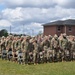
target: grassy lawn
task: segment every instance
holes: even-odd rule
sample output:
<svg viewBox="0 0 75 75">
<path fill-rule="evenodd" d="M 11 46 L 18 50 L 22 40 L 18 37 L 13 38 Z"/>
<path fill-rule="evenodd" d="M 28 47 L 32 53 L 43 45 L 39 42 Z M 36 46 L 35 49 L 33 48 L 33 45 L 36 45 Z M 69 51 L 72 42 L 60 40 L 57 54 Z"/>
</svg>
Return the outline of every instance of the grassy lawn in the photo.
<svg viewBox="0 0 75 75">
<path fill-rule="evenodd" d="M 0 58 L 0 75 L 75 75 L 75 62 L 67 62 L 53 63 L 42 64 L 36 65 L 20 65 L 16 63 L 7 61 L 5 60 L 1 60 Z"/>
</svg>

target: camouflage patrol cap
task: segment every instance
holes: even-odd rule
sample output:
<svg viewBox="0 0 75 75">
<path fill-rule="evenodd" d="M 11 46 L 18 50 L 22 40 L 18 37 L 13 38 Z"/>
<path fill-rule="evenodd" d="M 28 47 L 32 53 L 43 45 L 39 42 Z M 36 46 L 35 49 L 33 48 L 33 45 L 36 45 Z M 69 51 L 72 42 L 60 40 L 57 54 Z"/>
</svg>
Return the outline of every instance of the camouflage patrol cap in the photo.
<svg viewBox="0 0 75 75">
<path fill-rule="evenodd" d="M 49 38 L 52 38 L 51 34 L 50 36 L 49 34 Z"/>
<path fill-rule="evenodd" d="M 26 39 L 31 39 L 31 37 L 30 36 L 26 36 Z"/>
<path fill-rule="evenodd" d="M 44 49 L 47 49 L 47 46 L 44 46 Z"/>
<path fill-rule="evenodd" d="M 24 38 L 23 34 L 21 37 L 22 38 Z"/>
<path fill-rule="evenodd" d="M 51 37 L 51 35 L 47 35 L 50 37 Z"/>
<path fill-rule="evenodd" d="M 56 35 L 55 33 L 54 38 L 58 38 L 57 33 Z"/>
<path fill-rule="evenodd" d="M 47 37 L 45 34 L 44 39 L 48 39 L 48 35 Z"/>
<path fill-rule="evenodd" d="M 9 37 L 12 37 L 12 35 L 9 35 Z"/>
<path fill-rule="evenodd" d="M 63 36 L 66 37 L 66 33 L 63 33 Z"/>
<path fill-rule="evenodd" d="M 29 41 L 30 43 L 35 41 L 34 40 L 32 37 Z"/>
<path fill-rule="evenodd" d="M 6 37 L 2 36 L 2 40 L 3 39 Z"/>
</svg>

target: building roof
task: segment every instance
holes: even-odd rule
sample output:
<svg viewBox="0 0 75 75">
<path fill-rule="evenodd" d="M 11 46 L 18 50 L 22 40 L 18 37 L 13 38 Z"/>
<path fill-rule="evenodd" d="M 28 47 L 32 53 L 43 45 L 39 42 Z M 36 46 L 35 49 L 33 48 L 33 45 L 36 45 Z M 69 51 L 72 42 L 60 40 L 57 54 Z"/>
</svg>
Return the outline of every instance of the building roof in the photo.
<svg viewBox="0 0 75 75">
<path fill-rule="evenodd" d="M 43 26 L 47 26 L 56 25 L 75 25 L 75 20 L 73 19 L 69 19 L 67 20 L 62 20 L 64 21 L 61 20 L 48 23 L 44 24 L 43 25 Z"/>
</svg>

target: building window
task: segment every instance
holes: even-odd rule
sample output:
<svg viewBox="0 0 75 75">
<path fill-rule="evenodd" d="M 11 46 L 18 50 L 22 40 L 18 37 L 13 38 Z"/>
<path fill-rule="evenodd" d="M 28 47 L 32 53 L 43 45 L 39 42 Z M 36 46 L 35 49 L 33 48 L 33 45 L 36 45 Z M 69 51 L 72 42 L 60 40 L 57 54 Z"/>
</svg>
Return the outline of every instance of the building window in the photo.
<svg viewBox="0 0 75 75">
<path fill-rule="evenodd" d="M 69 33 L 70 32 L 72 31 L 72 27 L 70 25 L 68 28 Z"/>
<path fill-rule="evenodd" d="M 59 32 L 61 31 L 61 27 L 59 25 L 57 28 L 58 33 Z"/>
</svg>

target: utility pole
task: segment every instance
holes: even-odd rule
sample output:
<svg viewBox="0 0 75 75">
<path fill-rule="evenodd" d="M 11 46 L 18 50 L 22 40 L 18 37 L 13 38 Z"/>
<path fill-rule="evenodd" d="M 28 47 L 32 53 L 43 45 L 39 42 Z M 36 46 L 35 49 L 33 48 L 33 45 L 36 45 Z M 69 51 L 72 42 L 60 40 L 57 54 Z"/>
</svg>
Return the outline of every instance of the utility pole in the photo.
<svg viewBox="0 0 75 75">
<path fill-rule="evenodd" d="M 24 34 L 24 23 L 23 25 L 23 36 Z"/>
<path fill-rule="evenodd" d="M 10 26 L 10 36 L 11 34 L 11 24 Z"/>
</svg>

